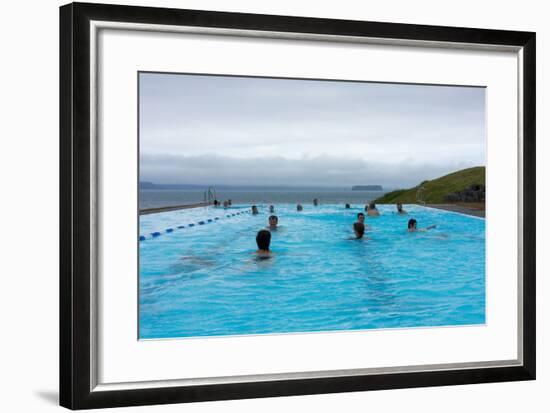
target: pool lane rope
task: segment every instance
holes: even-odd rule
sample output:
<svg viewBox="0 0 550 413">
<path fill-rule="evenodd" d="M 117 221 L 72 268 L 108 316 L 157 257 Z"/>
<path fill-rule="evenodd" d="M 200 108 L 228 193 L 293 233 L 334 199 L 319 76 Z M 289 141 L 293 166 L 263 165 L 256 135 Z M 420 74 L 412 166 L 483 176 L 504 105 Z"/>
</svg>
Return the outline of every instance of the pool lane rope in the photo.
<svg viewBox="0 0 550 413">
<path fill-rule="evenodd" d="M 205 225 L 220 220 L 220 217 L 210 218 L 204 219 L 195 223 L 190 223 L 186 225 L 181 225 L 174 227 L 166 228 L 163 232 L 158 231 L 152 232 L 148 236 L 144 235 L 139 235 L 139 241 L 145 241 L 149 239 L 153 239 L 158 237 L 164 234 L 168 234 L 173 232 L 177 230 L 183 229 L 187 227 L 193 227 L 197 225 Z M 251 211 L 247 210 L 246 211 L 242 211 L 234 213 L 226 214 L 225 217 L 228 218 L 248 213 Z"/>
</svg>

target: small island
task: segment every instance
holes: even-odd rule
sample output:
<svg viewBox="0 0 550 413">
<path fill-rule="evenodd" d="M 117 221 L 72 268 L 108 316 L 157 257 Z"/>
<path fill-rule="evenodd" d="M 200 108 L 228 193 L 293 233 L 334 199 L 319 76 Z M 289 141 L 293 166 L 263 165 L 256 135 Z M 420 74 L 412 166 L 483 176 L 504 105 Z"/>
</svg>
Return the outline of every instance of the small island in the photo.
<svg viewBox="0 0 550 413">
<path fill-rule="evenodd" d="M 383 187 L 380 185 L 354 185 L 356 186 L 352 186 L 352 191 L 383 191 Z"/>
</svg>

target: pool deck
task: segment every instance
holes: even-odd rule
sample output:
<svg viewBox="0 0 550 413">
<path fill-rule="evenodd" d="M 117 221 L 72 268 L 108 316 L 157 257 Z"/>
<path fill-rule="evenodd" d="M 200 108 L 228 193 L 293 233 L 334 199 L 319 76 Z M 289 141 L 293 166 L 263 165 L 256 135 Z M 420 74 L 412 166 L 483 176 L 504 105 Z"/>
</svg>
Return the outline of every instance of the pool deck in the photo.
<svg viewBox="0 0 550 413">
<path fill-rule="evenodd" d="M 165 207 L 149 208 L 139 210 L 139 215 L 144 215 L 156 213 L 173 211 L 177 210 L 203 207 L 213 204 L 206 202 L 202 202 L 200 203 L 188 204 L 182 205 L 178 205 Z"/>
<path fill-rule="evenodd" d="M 425 206 L 448 211 L 461 213 L 467 215 L 485 218 L 485 207 L 481 208 L 478 204 L 474 204 L 471 206 L 466 206 L 463 204 L 426 204 Z"/>
</svg>

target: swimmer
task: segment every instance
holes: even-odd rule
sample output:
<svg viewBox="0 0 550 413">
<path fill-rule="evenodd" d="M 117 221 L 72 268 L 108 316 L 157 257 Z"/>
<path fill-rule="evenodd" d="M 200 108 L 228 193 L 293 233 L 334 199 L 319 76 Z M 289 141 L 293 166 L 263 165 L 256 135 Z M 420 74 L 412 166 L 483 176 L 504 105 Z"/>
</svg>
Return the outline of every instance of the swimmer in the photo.
<svg viewBox="0 0 550 413">
<path fill-rule="evenodd" d="M 303 208 L 301 204 L 297 204 L 297 211 L 299 211 L 299 212 L 303 210 Z"/>
<path fill-rule="evenodd" d="M 274 206 L 272 205 L 269 206 L 269 211 L 270 213 L 274 213 Z"/>
<path fill-rule="evenodd" d="M 372 200 L 368 205 L 368 209 L 366 206 L 367 214 L 369 216 L 379 216 L 380 214 L 374 202 Z"/>
<path fill-rule="evenodd" d="M 217 199 L 214 199 L 213 204 L 215 207 L 219 206 L 219 201 L 218 203 Z"/>
<path fill-rule="evenodd" d="M 408 222 L 408 232 L 426 232 L 426 231 L 431 229 L 436 228 L 436 225 L 432 225 L 427 227 L 423 229 L 418 229 L 417 227 L 417 223 L 416 219 L 410 219 Z"/>
<path fill-rule="evenodd" d="M 233 205 L 232 204 L 232 200 L 230 199 L 227 200 L 229 206 Z"/>
<path fill-rule="evenodd" d="M 253 215 L 257 215 L 259 213 L 258 210 L 257 206 L 255 205 L 254 204 L 251 208 L 252 212 Z"/>
<path fill-rule="evenodd" d="M 353 224 L 353 228 L 355 236 L 354 240 L 355 239 L 362 239 L 365 231 L 365 227 L 363 223 L 359 222 L 357 222 Z"/>
<path fill-rule="evenodd" d="M 368 227 L 365 223 L 365 214 L 361 212 L 357 214 L 357 221 L 356 223 L 363 225 L 365 231 L 366 230 L 368 229 Z"/>
<path fill-rule="evenodd" d="M 256 242 L 258 247 L 256 253 L 259 257 L 263 257 L 268 258 L 271 254 L 270 248 L 271 234 L 268 230 L 260 230 L 257 234 L 256 238 Z"/>
<path fill-rule="evenodd" d="M 224 208 L 228 208 L 229 204 L 228 206 L 228 201 L 224 200 L 226 201 L 223 201 L 223 206 Z"/>
<path fill-rule="evenodd" d="M 316 198 L 313 199 L 313 204 L 314 206 L 318 206 L 319 202 L 320 201 Z"/>
<path fill-rule="evenodd" d="M 268 219 L 268 224 L 269 224 L 267 228 L 268 228 L 271 230 L 277 230 L 278 226 L 278 217 L 275 215 L 271 215 Z"/>
<path fill-rule="evenodd" d="M 345 209 L 350 209 L 350 204 L 348 203 L 345 204 Z"/>
<path fill-rule="evenodd" d="M 403 207 L 401 203 L 397 203 L 396 205 L 397 211 L 398 214 L 403 215 L 407 214 L 407 211 L 403 209 Z"/>
</svg>

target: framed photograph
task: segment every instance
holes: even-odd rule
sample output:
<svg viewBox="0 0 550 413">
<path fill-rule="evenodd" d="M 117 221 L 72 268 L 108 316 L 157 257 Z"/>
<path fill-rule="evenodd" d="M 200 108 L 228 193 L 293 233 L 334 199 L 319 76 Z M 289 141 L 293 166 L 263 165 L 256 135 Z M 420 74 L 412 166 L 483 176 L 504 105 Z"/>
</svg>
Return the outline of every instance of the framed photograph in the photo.
<svg viewBox="0 0 550 413">
<path fill-rule="evenodd" d="M 525 32 L 141 7 L 72 3 L 60 8 L 60 152 L 61 156 L 60 301 L 60 405 L 75 409 L 527 380 L 535 377 L 535 33 Z"/>
</svg>

